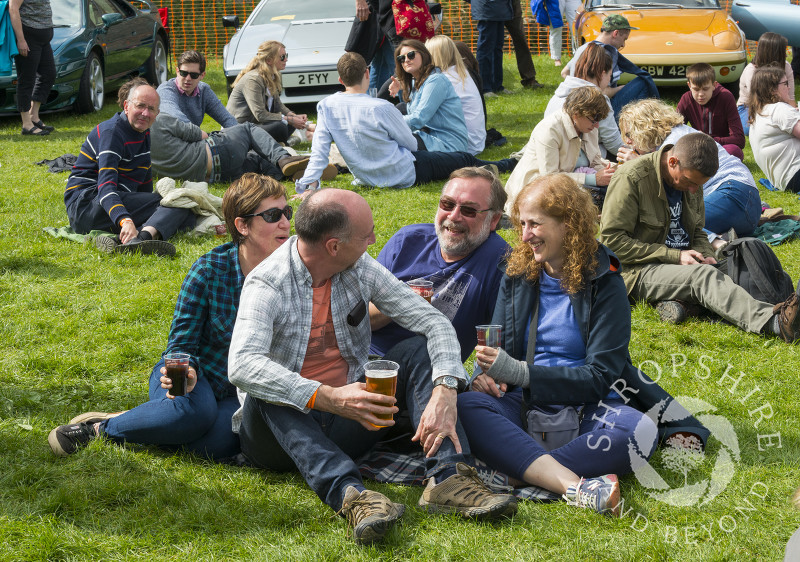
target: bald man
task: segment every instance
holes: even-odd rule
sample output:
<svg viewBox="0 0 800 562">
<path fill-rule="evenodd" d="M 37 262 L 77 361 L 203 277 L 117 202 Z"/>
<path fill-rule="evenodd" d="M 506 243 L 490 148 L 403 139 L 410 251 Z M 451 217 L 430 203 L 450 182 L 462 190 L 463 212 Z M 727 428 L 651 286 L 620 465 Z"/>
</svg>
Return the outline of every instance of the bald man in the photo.
<svg viewBox="0 0 800 562">
<path fill-rule="evenodd" d="M 378 542 L 405 509 L 379 493 L 365 489 L 354 460 L 369 451 L 395 422 L 378 419 L 378 414 L 395 414 L 407 408 L 417 431 L 414 437 L 426 454 L 428 482 L 419 504 L 429 512 L 458 513 L 466 517 L 487 518 L 511 515 L 516 511 L 516 499 L 511 495 L 494 494 L 481 484 L 471 466 L 467 442 L 456 418 L 456 394 L 466 381 L 456 334 L 448 320 L 365 252 L 376 241 L 370 205 L 359 195 L 346 190 L 324 189 L 308 195 L 295 216 L 296 235 L 247 275 L 229 353 L 229 379 L 239 388 L 242 407 L 233 417 L 234 430 L 239 432 L 243 453 L 253 465 L 275 471 L 299 470 L 308 484 L 327 505 L 348 519 L 357 543 Z M 400 325 L 427 337 L 427 355 L 416 348 L 392 356 L 400 365 L 395 398 L 365 391 L 363 366 L 367 359 L 371 335 L 367 305 L 371 302 Z"/>
</svg>

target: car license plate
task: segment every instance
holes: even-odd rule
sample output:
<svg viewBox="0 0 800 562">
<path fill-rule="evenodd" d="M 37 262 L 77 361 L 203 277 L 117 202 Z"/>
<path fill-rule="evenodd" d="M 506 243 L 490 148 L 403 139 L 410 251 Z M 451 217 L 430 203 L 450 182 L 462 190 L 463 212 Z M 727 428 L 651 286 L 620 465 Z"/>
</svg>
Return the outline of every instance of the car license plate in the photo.
<svg viewBox="0 0 800 562">
<path fill-rule="evenodd" d="M 329 71 L 282 74 L 282 83 L 284 87 L 299 87 L 316 86 L 332 84 L 338 84 L 338 72 L 334 70 Z"/>
<path fill-rule="evenodd" d="M 653 78 L 667 79 L 672 78 L 684 78 L 687 66 L 685 65 L 646 65 L 641 67 L 642 69 L 647 71 Z"/>
</svg>

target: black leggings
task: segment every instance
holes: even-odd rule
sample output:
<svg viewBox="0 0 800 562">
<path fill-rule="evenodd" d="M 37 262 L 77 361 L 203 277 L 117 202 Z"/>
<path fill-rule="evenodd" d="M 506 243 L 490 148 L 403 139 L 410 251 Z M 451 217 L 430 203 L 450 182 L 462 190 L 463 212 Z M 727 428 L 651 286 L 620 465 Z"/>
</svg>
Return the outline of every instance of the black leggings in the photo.
<svg viewBox="0 0 800 562">
<path fill-rule="evenodd" d="M 53 52 L 50 43 L 53 37 L 53 28 L 37 29 L 23 25 L 23 35 L 29 49 L 28 55 L 24 57 L 20 55 L 15 57 L 17 75 L 18 79 L 17 88 L 17 109 L 21 114 L 30 110 L 32 101 L 43 103 L 47 101 L 51 89 L 54 83 L 56 75 Z"/>
<path fill-rule="evenodd" d="M 799 170 L 787 184 L 786 190 L 795 193 L 800 193 L 800 172 Z"/>
</svg>

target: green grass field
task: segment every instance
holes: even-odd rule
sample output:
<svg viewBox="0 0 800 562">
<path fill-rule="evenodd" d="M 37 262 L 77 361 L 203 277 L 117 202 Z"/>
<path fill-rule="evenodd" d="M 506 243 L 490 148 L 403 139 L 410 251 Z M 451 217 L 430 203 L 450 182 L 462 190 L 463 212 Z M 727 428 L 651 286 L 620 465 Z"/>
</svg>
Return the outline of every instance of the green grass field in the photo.
<svg viewBox="0 0 800 562">
<path fill-rule="evenodd" d="M 653 307 L 633 306 L 632 359 L 674 395 L 693 399 L 707 424 L 719 428 L 729 422 L 735 434 L 734 443 L 712 440 L 703 463 L 687 480 L 720 484 L 716 498 L 707 493 L 686 507 L 667 504 L 632 474 L 620 480 L 627 516 L 615 521 L 563 504 L 523 503 L 515 519 L 494 525 L 426 515 L 415 506 L 422 489 L 366 482 L 370 486 L 409 506 L 401 523 L 379 547 L 358 547 L 349 538 L 347 525 L 318 500 L 298 475 L 283 475 L 211 464 L 187 455 L 97 441 L 68 459 L 53 457 L 46 440 L 49 430 L 83 411 L 128 409 L 146 400 L 148 373 L 165 347 L 178 288 L 192 262 L 219 242 L 213 238 L 176 237 L 178 256 L 173 260 L 136 256 L 109 257 L 88 246 L 49 237 L 41 228 L 68 224 L 62 199 L 66 174 L 53 175 L 33 162 L 77 151 L 90 128 L 116 111 L 110 100 L 100 115 L 80 116 L 65 112 L 44 116 L 58 131 L 45 139 L 22 138 L 18 119 L 0 118 L 0 549 L 0 560 L 500 560 L 780 560 L 787 540 L 800 524 L 800 512 L 792 508 L 790 497 L 800 482 L 797 389 L 800 347 L 716 323 L 694 319 L 678 327 L 661 324 Z M 521 90 L 512 58 L 506 57 L 506 85 L 515 93 L 488 101 L 489 123 L 508 137 L 509 144 L 482 153 L 489 160 L 504 157 L 523 146 L 558 82 L 557 73 L 546 57 L 537 57 L 538 80 L 551 86 L 535 92 Z M 399 191 L 358 188 L 374 210 L 377 242 L 369 251 L 374 256 L 402 224 L 432 221 L 441 183 Z M 792 279 L 800 277 L 800 241 L 775 248 Z M 681 487 L 686 478 L 658 453 L 653 461 L 668 486 Z M 763 192 L 763 199 L 793 215 L 800 213 L 797 195 Z M 216 91 L 225 94 L 220 63 L 212 64 L 207 77 Z M 342 176 L 330 185 L 350 189 L 351 176 Z M 763 177 L 747 147 L 747 161 L 756 177 Z M 682 91 L 665 91 L 665 96 L 675 104 Z M 213 192 L 222 195 L 225 185 L 214 185 Z"/>
</svg>

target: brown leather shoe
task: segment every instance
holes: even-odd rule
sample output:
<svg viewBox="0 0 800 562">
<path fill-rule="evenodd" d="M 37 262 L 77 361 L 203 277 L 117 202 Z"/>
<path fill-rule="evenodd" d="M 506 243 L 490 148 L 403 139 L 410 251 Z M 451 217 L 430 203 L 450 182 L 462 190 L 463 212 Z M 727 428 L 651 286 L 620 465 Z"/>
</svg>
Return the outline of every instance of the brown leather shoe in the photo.
<svg viewBox="0 0 800 562">
<path fill-rule="evenodd" d="M 281 170 L 284 176 L 292 178 L 296 172 L 304 170 L 307 166 L 310 159 L 308 156 L 301 156 L 287 156 L 280 159 L 277 163 L 278 166 Z"/>
<path fill-rule="evenodd" d="M 798 313 L 800 308 L 800 298 L 796 292 L 790 295 L 784 302 L 776 306 L 776 313 L 779 317 L 778 324 L 781 337 L 788 343 L 792 343 L 800 337 L 800 314 Z"/>
</svg>

